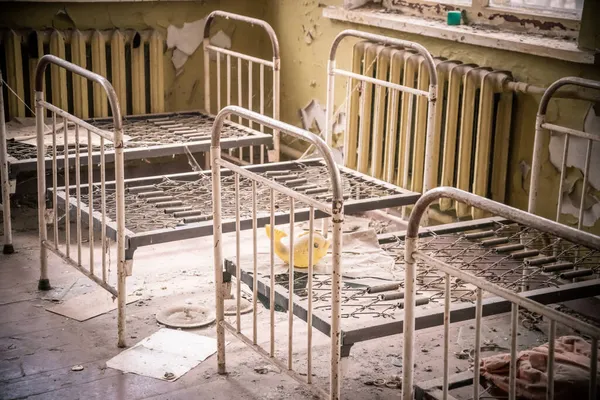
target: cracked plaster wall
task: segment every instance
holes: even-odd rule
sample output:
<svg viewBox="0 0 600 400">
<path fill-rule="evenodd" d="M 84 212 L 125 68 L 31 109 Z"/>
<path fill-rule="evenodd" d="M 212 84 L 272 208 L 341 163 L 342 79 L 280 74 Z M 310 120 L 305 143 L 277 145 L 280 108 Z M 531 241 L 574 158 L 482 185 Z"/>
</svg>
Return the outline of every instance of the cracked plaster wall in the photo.
<svg viewBox="0 0 600 400">
<path fill-rule="evenodd" d="M 231 0 L 207 0 L 195 2 L 162 1 L 158 2 L 72 3 L 44 3 L 0 2 L 0 29 L 71 29 L 75 28 L 80 30 L 127 29 L 141 30 L 154 29 L 158 30 L 166 41 L 168 27 L 172 25 L 181 28 L 185 22 L 193 22 L 201 19 L 214 10 L 223 10 L 263 19 L 266 12 L 266 0 L 256 0 L 251 2 Z M 165 106 L 167 111 L 203 109 L 203 54 L 201 45 L 185 63 L 183 72 L 177 75 L 171 59 L 173 50 L 168 50 L 165 45 L 164 61 L 165 81 Z M 240 49 L 253 55 L 270 58 L 271 46 L 265 47 L 269 37 L 258 30 L 242 23 L 233 24 L 222 19 L 217 19 L 211 31 L 216 34 L 220 29 L 233 38 L 233 49 Z"/>
<path fill-rule="evenodd" d="M 277 32 L 282 49 L 282 118 L 287 122 L 299 124 L 300 118 L 298 111 L 313 99 L 317 99 L 322 105 L 326 104 L 326 71 L 329 48 L 335 36 L 344 29 L 356 29 L 405 39 L 421 43 L 434 55 L 512 72 L 516 80 L 539 86 L 547 87 L 551 82 L 565 76 L 577 76 L 600 80 L 600 67 L 578 64 L 526 54 L 488 48 L 365 26 L 333 21 L 322 17 L 322 6 L 342 6 L 343 0 L 269 0 L 269 21 Z M 539 96 L 517 94 L 515 104 L 507 187 L 507 203 L 522 209 L 527 209 L 529 175 L 523 179 L 519 165 L 522 160 L 531 165 L 535 120 L 535 116 L 539 102 Z M 582 128 L 587 106 L 583 102 L 571 101 L 561 101 L 551 104 L 551 118 L 562 124 Z M 542 172 L 544 191 L 541 198 L 549 198 L 551 190 L 558 188 L 559 173 L 548 161 L 549 154 L 546 150 L 544 168 Z M 338 52 L 338 65 L 347 68 L 350 64 L 353 40 L 346 40 Z M 545 201 L 540 210 L 544 216 L 553 216 L 554 208 Z M 345 96 L 341 82 L 336 87 L 336 108 Z M 589 229 L 600 234 L 600 221 Z M 307 30 L 311 37 L 307 39 Z"/>
</svg>

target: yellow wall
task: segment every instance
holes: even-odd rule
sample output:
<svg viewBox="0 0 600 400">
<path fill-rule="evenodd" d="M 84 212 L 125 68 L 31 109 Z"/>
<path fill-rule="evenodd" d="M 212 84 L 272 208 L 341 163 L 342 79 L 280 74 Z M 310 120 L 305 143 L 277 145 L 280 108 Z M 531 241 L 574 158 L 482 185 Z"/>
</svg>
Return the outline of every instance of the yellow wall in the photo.
<svg viewBox="0 0 600 400">
<path fill-rule="evenodd" d="M 339 5 L 341 1 L 323 1 L 269 0 L 269 19 L 277 33 L 282 47 L 282 117 L 286 122 L 299 123 L 298 110 L 306 105 L 312 98 L 316 98 L 324 107 L 326 98 L 326 71 L 329 48 L 335 36 L 344 29 L 357 29 L 417 42 L 423 45 L 436 57 L 441 57 L 512 72 L 515 80 L 543 87 L 564 76 L 576 76 L 600 80 L 600 67 L 572 63 L 520 53 L 498 50 L 382 29 L 333 21 L 322 17 L 322 8 L 319 4 Z M 529 180 L 524 185 L 527 191 L 523 189 L 519 164 L 523 159 L 531 166 L 535 116 L 540 97 L 518 94 L 516 101 L 512 134 L 507 203 L 523 209 L 527 208 Z M 585 103 L 572 101 L 561 101 L 560 108 L 554 103 L 550 108 L 550 118 L 560 117 L 560 122 L 581 129 L 583 116 L 587 110 Z M 546 163 L 543 173 L 544 183 L 541 198 L 546 199 L 556 195 L 558 174 L 550 164 Z M 338 51 L 338 65 L 349 67 L 352 40 Z M 541 204 L 545 215 L 552 216 L 554 212 L 550 203 L 546 201 Z M 309 44 L 305 39 L 306 29 L 313 29 L 315 37 Z M 344 99 L 344 92 L 336 85 L 336 99 Z M 599 233 L 600 222 L 593 229 Z M 341 103 L 336 100 L 336 107 Z"/>
<path fill-rule="evenodd" d="M 353 28 L 418 42 L 426 46 L 433 55 L 512 72 L 516 80 L 544 87 L 562 76 L 577 76 L 600 80 L 600 67 L 588 66 L 525 54 L 486 48 L 386 30 L 331 21 L 322 17 L 323 6 L 341 5 L 342 0 L 270 0 L 248 1 L 222 0 L 199 4 L 195 2 L 115 3 L 42 4 L 38 3 L 0 3 L 0 28 L 69 28 L 74 26 L 81 29 L 133 28 L 137 29 L 154 28 L 166 33 L 168 24 L 181 25 L 201 18 L 215 8 L 265 19 L 274 27 L 280 41 L 282 61 L 281 90 L 281 117 L 283 121 L 300 126 L 299 111 L 312 99 L 318 99 L 324 107 L 326 98 L 326 68 L 329 49 L 334 36 L 343 29 Z M 508 203 L 526 209 L 528 180 L 523 185 L 519 164 L 523 160 L 530 165 L 534 132 L 534 121 L 539 97 L 519 94 L 516 99 L 512 132 Z M 170 61 L 171 51 L 165 52 L 165 68 L 167 86 L 166 103 L 168 110 L 192 109 L 201 107 L 203 91 L 201 82 L 202 52 L 198 50 L 187 62 L 184 73 L 176 78 Z M 233 44 L 264 57 L 270 57 L 270 47 L 265 36 L 256 37 L 256 31 L 240 27 L 233 34 Z M 554 103 L 550 110 L 551 117 L 580 129 L 586 108 L 582 103 L 563 101 L 558 108 Z M 556 188 L 558 176 L 553 167 L 546 163 L 544 170 L 544 199 Z M 348 66 L 351 58 L 351 39 L 340 48 L 337 65 Z M 552 215 L 550 202 L 544 202 L 543 214 Z M 343 99 L 343 92 L 338 84 L 336 99 Z M 57 12 L 64 9 L 70 17 L 57 16 Z M 308 31 L 313 39 L 307 38 Z"/>
<path fill-rule="evenodd" d="M 85 3 L 0 3 L 0 28 L 21 29 L 69 29 L 76 28 L 81 30 L 96 29 L 158 29 L 165 39 L 168 25 L 182 26 L 184 22 L 191 22 L 201 19 L 214 10 L 225 10 L 244 15 L 260 18 L 264 18 L 266 2 L 262 1 L 253 2 L 229 0 L 201 2 L 189 2 Z M 165 77 L 165 105 L 168 110 L 190 110 L 203 108 L 203 53 L 201 46 L 186 62 L 183 73 L 177 77 L 171 60 L 172 51 L 168 50 L 164 53 Z M 221 20 L 216 20 L 212 32 L 222 29 L 232 36 L 233 46 L 255 55 L 262 55 L 268 37 L 257 29 L 244 24 L 234 24 Z"/>
</svg>

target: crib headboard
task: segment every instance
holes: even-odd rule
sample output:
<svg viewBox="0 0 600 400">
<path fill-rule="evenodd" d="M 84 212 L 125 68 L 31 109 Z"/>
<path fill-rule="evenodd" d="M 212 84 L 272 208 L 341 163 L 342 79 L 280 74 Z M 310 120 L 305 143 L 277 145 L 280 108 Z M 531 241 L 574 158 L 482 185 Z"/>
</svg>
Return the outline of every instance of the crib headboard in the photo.
<svg viewBox="0 0 600 400">
<path fill-rule="evenodd" d="M 555 201 L 553 196 L 551 201 L 547 196 L 556 193 L 556 212 L 554 218 L 558 223 L 562 216 L 569 208 L 577 214 L 577 229 L 584 229 L 590 226 L 590 216 L 586 215 L 586 200 L 588 190 L 600 169 L 597 165 L 600 161 L 600 135 L 547 122 L 547 113 L 550 100 L 555 96 L 557 91 L 564 86 L 571 85 L 581 88 L 600 90 L 600 82 L 574 77 L 565 77 L 556 81 L 546 90 L 541 99 L 536 119 L 536 126 L 531 175 L 528 211 L 534 214 L 539 214 L 541 202 Z M 544 188 L 544 182 L 542 171 L 548 153 L 543 149 L 552 147 L 551 141 L 555 141 L 556 147 L 562 149 L 560 156 L 549 154 L 547 165 L 551 163 L 557 166 L 560 177 L 558 192 Z M 570 199 L 563 195 L 564 191 L 571 192 L 565 188 L 569 166 L 577 168 L 583 173 L 580 200 L 573 204 Z M 578 156 L 579 151 L 570 152 L 574 147 L 584 151 L 585 157 Z M 593 209 L 588 209 L 587 213 L 594 213 Z M 565 204 L 566 200 L 572 204 Z"/>
<path fill-rule="evenodd" d="M 238 105 L 253 111 L 257 111 L 276 120 L 280 119 L 280 54 L 278 40 L 273 29 L 267 22 L 257 19 L 221 11 L 215 11 L 208 15 L 205 26 L 203 44 L 204 52 L 205 111 L 211 114 L 217 114 L 223 107 L 231 105 Z M 263 28 L 269 36 L 272 48 L 272 59 L 268 60 L 220 47 L 210 43 L 210 32 L 212 23 L 217 17 L 243 22 Z M 269 161 L 279 162 L 279 132 L 272 129 L 273 139 L 273 149 L 269 151 L 268 157 Z M 235 117 L 233 121 L 264 132 L 269 130 L 265 126 L 256 124 L 249 120 L 245 120 L 241 117 Z M 254 164 L 255 153 L 251 148 L 247 158 L 242 151 L 239 158 Z M 214 55 L 215 73 L 211 80 L 211 55 Z M 261 145 L 260 162 L 265 163 L 264 150 Z M 258 77 L 259 89 L 253 88 L 253 83 Z M 211 97 L 216 95 L 216 100 Z"/>
</svg>

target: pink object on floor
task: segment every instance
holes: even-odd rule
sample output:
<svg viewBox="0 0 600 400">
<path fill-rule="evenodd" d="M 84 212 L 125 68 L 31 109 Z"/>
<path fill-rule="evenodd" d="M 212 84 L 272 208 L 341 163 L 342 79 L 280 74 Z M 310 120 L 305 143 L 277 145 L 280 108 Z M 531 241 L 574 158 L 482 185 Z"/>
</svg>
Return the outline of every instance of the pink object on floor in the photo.
<svg viewBox="0 0 600 400">
<path fill-rule="evenodd" d="M 555 400 L 569 399 L 587 399 L 589 395 L 591 345 L 582 338 L 574 336 L 566 336 L 556 339 L 554 357 L 555 361 L 554 368 L 554 378 Z M 530 350 L 518 352 L 516 384 L 517 397 L 532 400 L 545 400 L 548 381 L 547 369 L 548 355 L 548 343 Z M 499 354 L 482 359 L 481 365 L 481 375 L 486 379 L 505 392 L 509 392 L 509 380 L 510 354 Z M 600 375 L 597 379 L 598 390 L 600 395 Z"/>
</svg>

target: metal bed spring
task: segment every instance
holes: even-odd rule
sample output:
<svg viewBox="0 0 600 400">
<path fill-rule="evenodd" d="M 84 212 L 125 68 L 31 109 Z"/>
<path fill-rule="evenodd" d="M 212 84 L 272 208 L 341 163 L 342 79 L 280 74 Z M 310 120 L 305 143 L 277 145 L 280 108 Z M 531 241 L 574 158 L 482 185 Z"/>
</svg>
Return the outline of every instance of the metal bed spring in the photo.
<svg viewBox="0 0 600 400">
<path fill-rule="evenodd" d="M 541 174 L 544 150 L 543 149 L 547 139 L 554 133 L 562 134 L 564 141 L 560 172 L 560 181 L 558 189 L 556 213 L 554 219 L 558 222 L 561 215 L 563 189 L 566 175 L 569 146 L 572 139 L 579 138 L 587 141 L 585 161 L 583 171 L 582 192 L 577 225 L 578 229 L 582 229 L 584 216 L 586 193 L 589 185 L 590 167 L 592 155 L 592 147 L 594 143 L 600 144 L 600 135 L 569 128 L 546 122 L 546 115 L 550 101 L 556 95 L 558 90 L 567 85 L 572 85 L 582 88 L 600 90 L 600 82 L 574 77 L 566 77 L 558 80 L 549 86 L 542 96 L 536 118 L 536 126 L 532 165 L 528 211 L 535 214 L 538 208 L 539 197 L 543 197 L 543 202 L 548 202 L 548 195 L 555 195 L 543 190 Z"/>
<path fill-rule="evenodd" d="M 212 220 L 212 192 L 210 186 L 211 177 L 209 173 L 188 173 L 126 181 L 125 207 L 127 216 L 126 227 L 135 234 L 154 230 L 179 227 L 187 224 Z M 305 160 L 270 164 L 267 168 L 248 168 L 263 177 L 277 182 L 317 200 L 331 202 L 330 181 L 325 164 L 320 160 Z M 391 186 L 360 175 L 348 170 L 341 170 L 344 198 L 350 202 L 357 200 L 371 200 L 384 201 L 391 196 L 400 196 L 406 201 L 416 200 L 417 195 L 406 192 L 407 197 Z M 235 188 L 235 175 L 228 171 L 222 171 L 222 192 L 227 194 L 222 205 L 222 214 L 224 218 L 230 219 L 234 218 L 237 207 L 233 199 Z M 240 176 L 239 183 L 241 203 L 238 210 L 243 218 L 250 218 L 252 214 L 251 202 L 252 196 L 252 180 Z M 268 205 L 265 200 L 269 194 L 269 188 L 257 188 L 260 201 L 258 212 L 259 217 L 268 214 Z M 275 197 L 275 207 L 279 213 L 289 213 L 289 203 L 279 196 Z M 106 200 L 110 218 L 114 217 L 112 206 L 115 200 L 114 191 L 108 188 Z M 101 204 L 97 194 L 101 188 L 94 184 L 93 197 L 93 209 L 98 210 Z M 82 195 L 82 203 L 89 205 L 87 186 L 86 193 Z M 296 209 L 305 208 L 309 206 L 298 201 Z M 69 195 L 74 196 L 73 189 Z"/>
<path fill-rule="evenodd" d="M 485 313 L 484 293 L 488 293 L 501 299 L 510 306 L 510 343 L 509 400 L 517 399 L 517 358 L 519 311 L 526 310 L 540 315 L 550 323 L 547 371 L 548 376 L 546 398 L 553 399 L 555 362 L 554 351 L 557 324 L 561 324 L 577 331 L 591 339 L 591 357 L 587 398 L 593 400 L 597 399 L 598 345 L 600 329 L 544 305 L 540 302 L 476 275 L 469 271 L 464 271 L 435 254 L 431 255 L 419 247 L 419 227 L 420 221 L 428 206 L 441 198 L 449 198 L 504 218 L 541 233 L 540 240 L 544 241 L 543 234 L 588 248 L 578 252 L 572 246 L 569 251 L 574 251 L 578 260 L 596 257 L 600 249 L 600 237 L 569 227 L 455 188 L 441 187 L 425 193 L 416 203 L 410 216 L 405 245 L 405 266 L 404 311 L 402 400 L 414 400 L 416 391 L 418 398 L 452 399 L 449 393 L 451 381 L 453 386 L 473 384 L 473 399 L 480 399 L 480 375 L 482 318 Z M 443 315 L 444 335 L 443 378 L 434 385 L 428 382 L 414 386 L 415 340 L 418 275 L 416 266 L 420 261 L 443 277 L 444 309 Z M 452 292 L 456 279 L 475 288 L 475 310 L 470 317 L 475 316 L 474 369 L 470 377 L 459 382 L 449 374 L 450 324 L 456 321 L 452 314 L 456 307 L 451 307 Z M 599 287 L 600 280 L 596 279 L 566 286 L 578 285 L 578 298 L 594 296 L 584 289 L 592 285 Z M 547 248 L 549 256 L 554 256 L 552 244 Z M 548 264 L 544 268 L 562 263 L 560 260 Z M 581 271 L 578 266 L 571 264 L 573 272 Z M 596 269 L 593 273 L 597 274 L 597 261 L 590 260 Z M 524 231 L 524 238 L 533 232 Z M 550 269 L 549 273 L 561 270 Z M 531 260 L 540 259 L 536 255 Z"/>
<path fill-rule="evenodd" d="M 125 278 L 125 227 L 123 126 L 119 103 L 115 90 L 107 79 L 83 68 L 51 55 L 45 55 L 39 59 L 35 74 L 35 104 L 36 108 L 38 211 L 40 250 L 40 277 L 38 290 L 51 290 L 48 274 L 47 252 L 51 251 L 117 298 L 118 347 L 125 347 L 125 309 L 126 301 Z M 43 81 L 45 71 L 50 63 L 98 84 L 104 89 L 108 98 L 113 117 L 113 133 L 98 129 L 44 100 Z M 116 289 L 108 271 L 107 249 L 110 238 L 106 236 L 108 224 L 106 198 L 106 153 L 103 147 L 108 140 L 114 144 L 115 181 L 114 186 L 116 193 L 114 222 L 110 222 L 115 233 L 117 266 Z M 95 170 L 100 172 L 99 195 L 101 206 L 95 216 L 99 222 L 98 229 L 94 229 L 94 219 L 91 214 L 83 216 L 81 206 L 81 171 L 83 165 L 87 166 L 87 180 L 92 183 Z M 69 157 L 63 158 L 64 164 L 59 166 L 57 150 L 57 115 L 65 122 L 72 122 L 75 126 L 75 134 L 76 152 L 72 161 Z M 57 189 L 58 185 L 58 171 L 64 167 L 65 188 L 68 192 L 73 184 L 76 194 L 73 204 L 73 212 L 65 214 L 65 238 L 59 238 L 59 225 Z M 52 114 L 52 155 L 49 159 L 52 191 L 46 192 L 46 165 L 44 145 L 45 133 L 44 115 L 47 110 Z M 100 152 L 97 163 L 91 164 L 80 155 L 80 142 L 85 128 L 86 132 L 87 142 L 92 143 L 92 137 L 99 137 L 100 145 Z M 98 264 L 93 245 L 99 233 L 102 246 L 101 259 Z M 76 225 L 75 240 L 73 245 L 70 229 L 71 216 Z M 88 257 L 85 257 L 84 242 L 89 242 Z M 51 201 L 52 207 L 47 207 L 47 200 Z M 87 219 L 87 233 L 84 225 Z M 65 143 L 69 139 L 64 135 Z"/>
<path fill-rule="evenodd" d="M 263 185 L 269 189 L 270 209 L 269 221 L 272 227 L 276 224 L 275 192 L 285 195 L 289 202 L 290 249 L 294 247 L 295 205 L 299 202 L 309 205 L 309 224 L 308 241 L 311 249 L 314 236 L 314 220 L 317 209 L 332 218 L 332 248 L 333 256 L 331 300 L 331 336 L 329 389 L 328 393 L 318 392 L 321 396 L 336 400 L 340 398 L 340 304 L 342 227 L 344 215 L 343 190 L 341 176 L 331 151 L 323 140 L 311 133 L 238 107 L 227 107 L 218 114 L 213 132 L 211 152 L 214 224 L 214 259 L 215 271 L 217 338 L 218 348 L 217 354 L 218 372 L 222 374 L 226 373 L 225 356 L 225 328 L 230 332 L 269 361 L 301 383 L 309 385 L 312 383 L 312 330 L 309 321 L 309 329 L 306 338 L 306 350 L 308 354 L 306 379 L 295 370 L 293 340 L 293 275 L 290 275 L 289 283 L 292 287 L 289 298 L 287 361 L 277 358 L 275 350 L 275 292 L 271 291 L 269 296 L 270 312 L 269 349 L 265 349 L 258 344 L 257 303 L 257 285 L 253 286 L 253 310 L 252 333 L 249 337 L 242 332 L 240 313 L 241 285 L 237 285 L 236 323 L 231 324 L 224 320 L 224 302 L 222 238 L 222 214 L 221 167 L 227 168 L 235 174 L 235 186 L 234 197 L 236 205 L 240 204 L 239 177 L 244 176 L 252 181 L 252 199 L 253 209 L 251 223 L 253 231 L 253 249 L 256 256 L 258 218 L 257 213 L 257 188 Z M 281 131 L 296 138 L 305 140 L 314 145 L 322 155 L 328 171 L 332 193 L 332 199 L 330 203 L 312 198 L 291 188 L 286 187 L 252 172 L 236 166 L 222 159 L 219 143 L 219 135 L 223 120 L 230 115 L 238 115 Z M 241 219 L 239 208 L 236 208 L 235 222 L 236 228 L 236 256 L 240 258 L 240 246 Z M 274 284 L 275 235 L 270 236 L 271 283 Z M 313 251 L 308 251 L 308 291 L 312 286 Z M 309 300 L 308 313 L 310 322 L 313 308 Z M 291 262 L 293 266 L 294 252 L 290 252 Z M 254 275 L 257 267 L 255 256 L 254 267 Z"/>
<path fill-rule="evenodd" d="M 125 259 L 126 275 L 132 275 L 134 254 L 139 247 L 204 236 L 213 235 L 213 191 L 211 187 L 212 172 L 205 171 L 125 180 L 124 207 L 127 218 L 124 228 L 126 244 Z M 89 185 L 80 185 L 76 187 L 57 187 L 50 190 L 56 205 L 55 217 L 66 222 L 74 218 L 75 213 L 80 213 L 88 225 L 105 232 L 108 239 L 116 240 L 118 234 L 114 218 L 116 210 L 120 210 L 116 203 L 118 196 L 112 181 L 103 186 L 94 183 L 90 194 Z M 326 163 L 320 159 L 282 162 L 240 167 L 245 171 L 259 177 L 264 182 L 277 184 L 280 188 L 302 194 L 304 198 L 328 204 L 332 202 L 331 179 L 328 175 Z M 244 175 L 239 176 L 230 170 L 222 170 L 220 174 L 222 193 L 226 195 L 222 201 L 221 215 L 224 220 L 222 226 L 224 232 L 236 231 L 235 214 L 241 215 L 241 229 L 251 229 L 253 213 L 255 211 L 259 228 L 270 222 L 270 190 L 260 186 L 256 189 L 259 201 L 255 210 L 250 208 L 253 194 L 252 181 Z M 361 212 L 383 207 L 395 207 L 413 203 L 421 196 L 351 170 L 341 167 L 340 172 L 346 208 L 350 212 Z M 293 210 L 283 195 L 275 193 L 273 199 L 276 224 L 289 222 L 292 212 L 295 221 L 305 221 L 309 219 L 310 204 L 302 200 L 297 201 Z M 322 218 L 327 215 L 316 209 L 314 218 Z M 239 194 L 240 204 L 233 201 L 237 186 Z"/>
<path fill-rule="evenodd" d="M 272 114 L 275 119 L 279 119 L 279 89 L 280 57 L 278 40 L 271 26 L 264 21 L 222 11 L 213 11 L 207 18 L 203 34 L 205 94 L 204 99 L 204 110 L 200 112 L 168 113 L 131 116 L 124 119 L 124 132 L 132 138 L 124 143 L 126 160 L 143 159 L 209 151 L 210 129 L 214 120 L 210 86 L 216 81 L 216 100 L 217 112 L 224 105 L 234 104 L 231 94 L 232 90 L 237 89 L 237 106 L 246 102 L 249 109 L 259 108 L 261 114 L 265 114 L 267 103 L 272 103 Z M 230 120 L 224 130 L 222 146 L 236 162 L 245 163 L 265 162 L 265 146 L 273 145 L 273 149 L 269 154 L 271 161 L 279 161 L 279 135 L 276 130 L 271 134 L 265 133 L 265 127 L 261 125 L 255 126 L 240 119 L 234 123 Z M 266 60 L 216 46 L 210 44 L 210 29 L 214 20 L 219 17 L 243 22 L 263 28 L 269 36 L 273 51 L 273 60 Z M 10 169 L 11 179 L 16 179 L 17 173 L 36 170 L 37 147 L 11 140 L 7 144 L 7 157 Z M 113 130 L 111 118 L 86 120 L 88 124 L 101 130 Z M 60 166 L 66 149 L 72 157 L 76 149 L 60 143 L 57 150 Z M 216 79 L 211 79 L 210 54 L 216 54 Z M 113 145 L 106 143 L 104 147 L 107 162 L 113 162 Z M 226 97 L 222 102 L 222 72 L 226 73 Z M 268 92 L 265 70 L 272 72 L 272 86 Z M 252 89 L 256 74 L 253 70 L 258 72 L 259 86 L 257 93 Z M 225 72 L 221 67 L 221 54 L 227 59 Z M 237 67 L 237 82 L 232 81 L 232 69 Z M 48 159 L 54 150 L 49 146 L 45 155 Z M 87 146 L 80 143 L 79 147 L 87 150 Z M 237 158 L 233 153 L 233 149 L 237 149 Z M 55 111 L 60 115 L 63 110 Z M 46 168 L 50 168 L 49 159 Z M 97 146 L 92 149 L 97 152 Z"/>
<path fill-rule="evenodd" d="M 215 118 L 198 112 L 181 112 L 130 116 L 122 118 L 124 131 L 131 139 L 124 142 L 126 154 L 128 149 L 144 149 L 144 157 L 170 155 L 185 151 L 184 146 L 170 146 L 165 148 L 166 145 L 184 144 L 192 148 L 193 152 L 207 151 L 209 147 L 210 130 Z M 30 164 L 35 168 L 37 152 L 36 146 L 13 140 L 7 140 L 8 155 L 14 160 L 23 162 L 12 162 L 13 174 L 28 170 Z M 226 146 L 237 146 L 246 143 L 267 144 L 271 142 L 269 135 L 261 134 L 248 128 L 237 124 L 229 123 L 224 130 L 224 137 L 230 139 L 239 139 L 234 141 L 228 139 Z M 88 124 L 104 131 L 110 131 L 114 129 L 112 118 L 85 119 Z M 76 150 L 72 143 L 65 152 L 65 147 L 62 143 L 57 145 L 57 156 L 63 157 L 66 153 L 73 156 Z M 113 143 L 105 143 L 104 148 L 105 152 L 109 153 L 114 151 Z M 125 158 L 130 159 L 138 158 L 142 153 L 132 151 Z M 46 146 L 45 157 L 51 157 L 54 151 L 51 146 Z M 91 148 L 92 152 L 99 152 L 99 146 L 94 144 Z M 86 152 L 90 147 L 86 143 L 79 146 Z M 69 128 L 73 128 L 75 124 L 69 123 Z M 205 146 L 197 146 L 202 142 Z"/>
<path fill-rule="evenodd" d="M 419 250 L 462 271 L 483 279 L 505 289 L 544 304 L 549 304 L 600 294 L 600 250 L 588 248 L 502 218 L 494 217 L 477 220 L 422 228 L 419 233 Z M 341 304 L 342 356 L 346 357 L 355 343 L 403 332 L 405 284 L 404 275 L 406 232 L 379 235 L 379 244 L 395 261 L 395 276 L 393 281 L 381 280 L 381 284 L 363 283 L 355 278 L 343 277 Z M 421 262 L 417 264 L 416 282 L 418 315 L 415 330 L 443 325 L 443 311 L 439 310 L 445 299 L 445 280 L 434 268 Z M 296 271 L 294 275 L 295 315 L 306 322 L 306 304 L 310 292 L 315 312 L 313 326 L 328 336 L 331 327 L 329 323 L 331 280 L 327 275 L 314 275 L 312 293 L 307 290 L 307 273 Z M 453 278 L 451 282 L 452 291 L 450 299 L 456 305 L 451 312 L 452 322 L 470 320 L 474 314 L 477 288 L 461 279 Z M 289 286 L 287 282 L 290 275 L 286 273 L 276 276 L 275 296 L 277 305 L 287 310 Z M 510 311 L 510 304 L 501 298 L 485 298 L 484 309 L 486 316 Z M 226 272 L 237 277 L 250 287 L 254 286 L 254 275 L 244 267 L 237 276 L 237 264 L 229 259 L 226 263 Z M 257 275 L 258 294 L 266 296 L 272 287 L 267 277 Z M 576 283 L 570 283 L 576 277 L 587 279 Z"/>
</svg>

